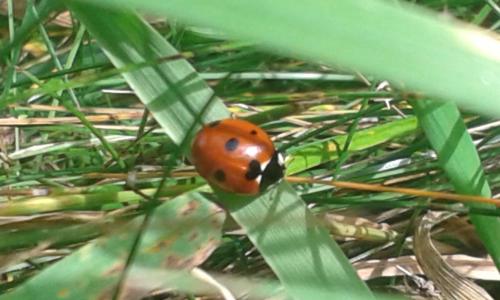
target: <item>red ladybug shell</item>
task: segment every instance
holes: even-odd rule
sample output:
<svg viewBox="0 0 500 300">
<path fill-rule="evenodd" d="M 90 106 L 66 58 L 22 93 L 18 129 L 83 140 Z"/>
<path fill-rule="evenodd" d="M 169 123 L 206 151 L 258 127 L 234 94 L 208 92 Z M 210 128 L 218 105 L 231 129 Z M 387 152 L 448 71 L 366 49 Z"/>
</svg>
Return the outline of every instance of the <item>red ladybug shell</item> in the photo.
<svg viewBox="0 0 500 300">
<path fill-rule="evenodd" d="M 193 162 L 199 174 L 212 184 L 228 192 L 252 195 L 258 194 L 269 185 L 279 180 L 283 175 L 283 164 L 281 155 L 276 150 L 269 136 L 259 127 L 247 121 L 236 119 L 225 119 L 213 122 L 205 126 L 199 131 L 192 144 L 192 156 Z"/>
</svg>

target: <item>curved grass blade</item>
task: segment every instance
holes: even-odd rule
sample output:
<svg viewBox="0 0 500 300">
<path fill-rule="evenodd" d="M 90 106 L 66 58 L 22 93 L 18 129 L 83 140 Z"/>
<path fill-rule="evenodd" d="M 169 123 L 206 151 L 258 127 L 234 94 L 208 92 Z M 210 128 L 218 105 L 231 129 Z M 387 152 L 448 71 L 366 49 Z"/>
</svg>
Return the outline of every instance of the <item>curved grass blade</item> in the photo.
<svg viewBox="0 0 500 300">
<path fill-rule="evenodd" d="M 360 0 L 340 1 L 314 0 L 292 4 L 287 0 L 276 0 L 271 2 L 266 0 L 244 1 L 220 0 L 213 1 L 195 0 L 146 1 L 142 0 L 71 0 L 86 3 L 92 2 L 117 7 L 127 5 L 156 14 L 177 18 L 185 22 L 221 30 L 236 39 L 255 42 L 265 48 L 278 53 L 283 53 L 315 61 L 321 61 L 334 66 L 340 65 L 391 80 L 399 87 L 422 91 L 436 98 L 455 102 L 462 107 L 487 115 L 500 116 L 500 108 L 497 104 L 500 92 L 500 41 L 478 28 L 440 17 L 436 14 L 399 1 L 396 5 L 390 1 L 373 0 L 369 1 Z"/>
<path fill-rule="evenodd" d="M 446 173 L 449 179 L 458 193 L 491 197 L 490 187 L 485 177 L 477 151 L 468 132 L 464 122 L 456 106 L 450 103 L 442 103 L 426 100 L 412 101 L 412 104 L 419 120 L 419 124 L 423 128 L 430 143 L 437 153 L 440 165 Z M 480 237 L 498 268 L 500 269 L 500 244 L 498 240 L 498 232 L 500 232 L 500 218 L 476 214 L 470 214 L 471 219 Z M 494 209 L 494 205 L 480 204 L 469 204 L 471 208 L 485 208 Z"/>
<path fill-rule="evenodd" d="M 434 225 L 438 224 L 441 220 L 447 218 L 446 213 L 428 211 L 417 224 L 414 235 L 414 251 L 418 262 L 427 277 L 431 279 L 439 290 L 444 299 L 462 299 L 493 300 L 493 298 L 480 286 L 471 280 L 463 276 L 459 273 L 448 263 L 444 260 L 441 254 L 431 240 L 431 231 Z"/>
</svg>

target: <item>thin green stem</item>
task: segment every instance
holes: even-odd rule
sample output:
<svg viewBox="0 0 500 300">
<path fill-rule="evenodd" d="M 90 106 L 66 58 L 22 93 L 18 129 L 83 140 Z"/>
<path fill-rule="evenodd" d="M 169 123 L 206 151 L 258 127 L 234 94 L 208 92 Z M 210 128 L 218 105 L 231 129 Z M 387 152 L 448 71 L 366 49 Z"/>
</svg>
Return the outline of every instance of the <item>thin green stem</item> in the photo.
<svg viewBox="0 0 500 300">
<path fill-rule="evenodd" d="M 85 115 L 78 110 L 79 102 L 73 89 L 71 88 L 66 89 L 72 102 L 63 100 L 62 104 L 81 121 L 83 125 L 87 127 L 95 137 L 99 139 L 103 146 L 122 169 L 126 169 L 126 165 L 112 145 L 108 143 L 104 136 L 91 122 L 86 119 Z M 40 32 L 50 54 L 54 64 L 58 70 L 64 70 L 46 30 L 41 23 L 39 27 Z M 67 66 L 71 66 L 74 58 L 78 50 L 78 46 L 81 42 L 85 29 L 81 28 L 78 33 L 74 44 L 73 51 L 70 55 L 67 61 Z M 59 91 L 54 97 L 54 99 L 60 99 L 62 95 L 62 91 Z M 64 75 L 62 80 L 64 83 L 68 83 L 67 75 Z M 36 9 L 33 7 L 34 14 L 37 15 Z M 57 101 L 53 101 L 52 105 L 57 105 Z M 55 111 L 48 113 L 54 115 Z"/>
</svg>

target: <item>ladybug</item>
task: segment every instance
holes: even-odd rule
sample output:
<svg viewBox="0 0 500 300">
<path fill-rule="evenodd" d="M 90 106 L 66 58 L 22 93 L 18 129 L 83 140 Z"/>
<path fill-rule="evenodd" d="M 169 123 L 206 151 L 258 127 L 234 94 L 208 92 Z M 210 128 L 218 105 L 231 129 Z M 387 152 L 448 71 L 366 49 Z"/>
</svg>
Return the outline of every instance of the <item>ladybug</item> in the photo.
<svg viewBox="0 0 500 300">
<path fill-rule="evenodd" d="M 198 173 L 210 183 L 225 191 L 238 194 L 251 195 L 259 194 L 272 184 L 279 181 L 283 177 L 284 171 L 283 156 L 275 148 L 270 138 L 265 131 L 250 122 L 239 119 L 223 119 L 204 126 L 197 134 L 192 145 L 192 159 Z"/>
</svg>

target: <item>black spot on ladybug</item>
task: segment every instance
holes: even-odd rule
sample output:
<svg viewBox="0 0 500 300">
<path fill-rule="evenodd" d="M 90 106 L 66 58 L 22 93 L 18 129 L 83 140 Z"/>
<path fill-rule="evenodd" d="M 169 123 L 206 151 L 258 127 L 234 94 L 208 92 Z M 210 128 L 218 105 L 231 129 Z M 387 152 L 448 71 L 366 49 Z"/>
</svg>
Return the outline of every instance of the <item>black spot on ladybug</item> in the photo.
<svg viewBox="0 0 500 300">
<path fill-rule="evenodd" d="M 257 178 L 261 173 L 261 166 L 260 162 L 256 160 L 251 160 L 248 166 L 248 170 L 245 175 L 245 178 L 248 180 L 253 180 Z"/>
<path fill-rule="evenodd" d="M 252 130 L 250 133 L 253 135 L 257 135 L 257 131 L 256 130 Z"/>
<path fill-rule="evenodd" d="M 209 127 L 213 127 L 217 126 L 220 122 L 220 120 L 216 120 L 218 121 L 214 121 L 208 124 Z"/>
<path fill-rule="evenodd" d="M 228 151 L 235 151 L 238 146 L 239 142 L 236 138 L 232 138 L 228 140 L 225 145 L 225 149 Z"/>
<path fill-rule="evenodd" d="M 215 171 L 214 176 L 214 177 L 217 181 L 221 182 L 225 181 L 225 175 L 224 171 L 219 169 L 220 170 Z"/>
</svg>

